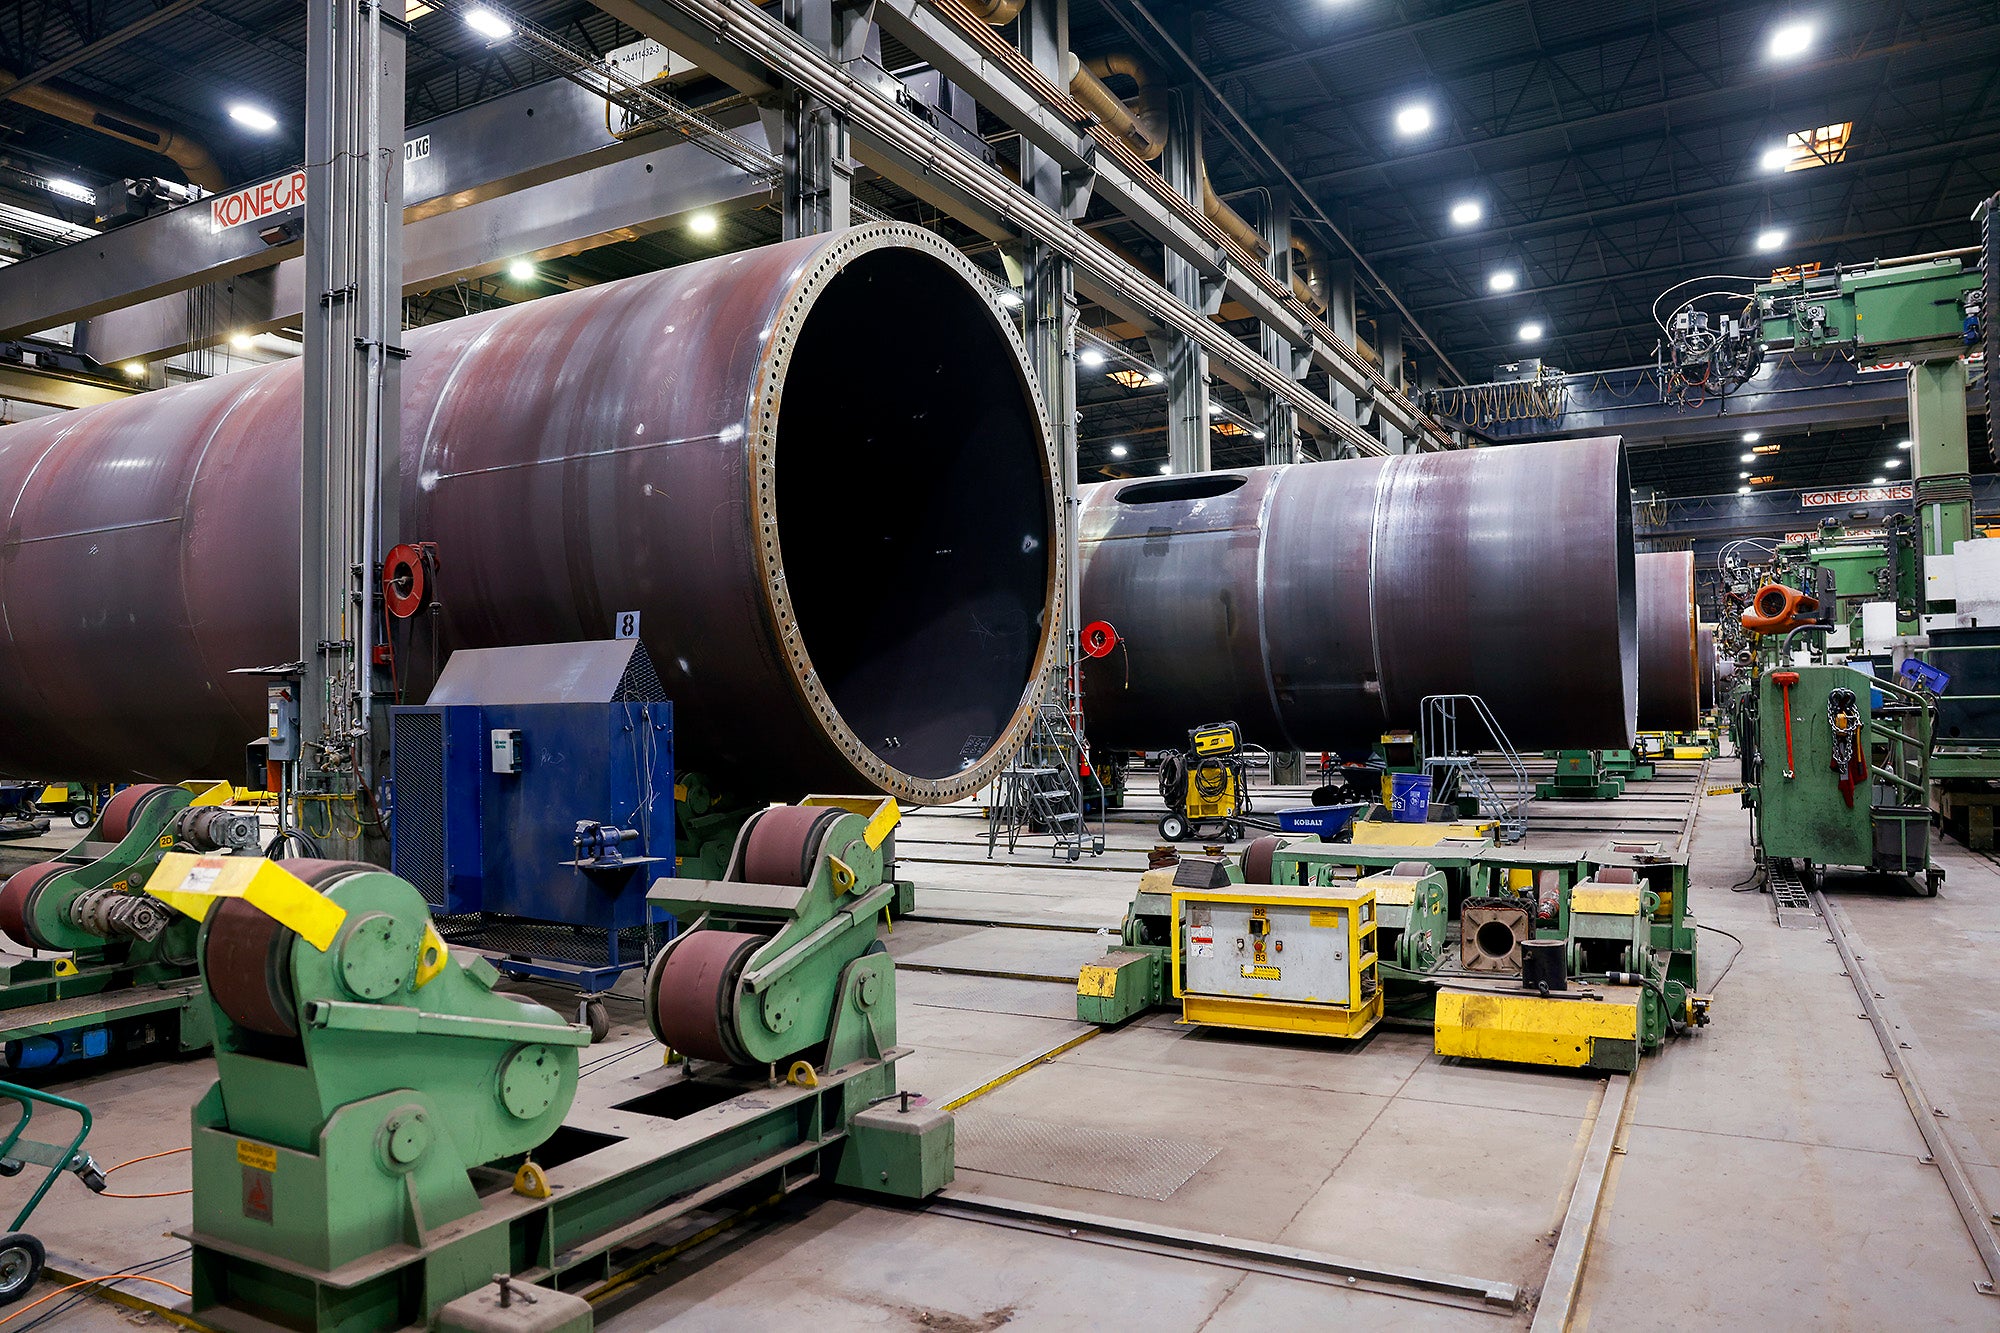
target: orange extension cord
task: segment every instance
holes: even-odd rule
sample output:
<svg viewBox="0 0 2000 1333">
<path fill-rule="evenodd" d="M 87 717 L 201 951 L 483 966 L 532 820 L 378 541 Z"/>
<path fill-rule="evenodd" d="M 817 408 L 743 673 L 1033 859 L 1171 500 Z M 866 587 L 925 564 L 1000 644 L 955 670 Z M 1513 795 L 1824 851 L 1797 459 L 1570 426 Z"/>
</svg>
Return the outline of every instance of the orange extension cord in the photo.
<svg viewBox="0 0 2000 1333">
<path fill-rule="evenodd" d="M 130 1280 L 148 1282 L 168 1288 L 181 1295 L 191 1297 L 191 1292 L 171 1282 L 140 1274 L 115 1274 L 72 1283 L 62 1287 L 11 1313 L 0 1319 L 0 1326 L 11 1322 L 53 1299 L 66 1293 L 80 1288 Z"/>
<path fill-rule="evenodd" d="M 124 1193 L 104 1192 L 99 1197 L 115 1199 L 144 1199 L 176 1197 L 193 1193 L 190 1188 L 173 1191 L 148 1193 Z M 127 1166 L 190 1151 L 189 1147 L 184 1146 L 131 1159 L 108 1168 L 104 1173 L 106 1177 Z"/>
</svg>

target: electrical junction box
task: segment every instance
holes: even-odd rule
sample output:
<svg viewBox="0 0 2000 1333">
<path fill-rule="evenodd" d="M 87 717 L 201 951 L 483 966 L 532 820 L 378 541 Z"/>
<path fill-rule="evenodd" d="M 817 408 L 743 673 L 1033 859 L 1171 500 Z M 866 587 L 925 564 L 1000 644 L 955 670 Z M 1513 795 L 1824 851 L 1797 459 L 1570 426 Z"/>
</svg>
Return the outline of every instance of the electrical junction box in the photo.
<svg viewBox="0 0 2000 1333">
<path fill-rule="evenodd" d="M 1230 889 L 1174 893 L 1173 912 L 1181 948 L 1174 956 L 1173 994 L 1182 1000 L 1184 1023 L 1358 1038 L 1373 1027 L 1384 1013 L 1376 949 L 1377 918 L 1374 889 L 1357 887 L 1283 894 L 1268 886 L 1241 885 Z"/>
<path fill-rule="evenodd" d="M 299 708 L 295 685 L 288 684 L 267 686 L 267 747 L 264 758 L 272 762 L 296 760 L 299 756 Z"/>
<path fill-rule="evenodd" d="M 491 770 L 496 775 L 516 775 L 522 771 L 523 745 L 523 735 L 520 729 L 502 728 L 491 730 L 489 734 Z"/>
</svg>

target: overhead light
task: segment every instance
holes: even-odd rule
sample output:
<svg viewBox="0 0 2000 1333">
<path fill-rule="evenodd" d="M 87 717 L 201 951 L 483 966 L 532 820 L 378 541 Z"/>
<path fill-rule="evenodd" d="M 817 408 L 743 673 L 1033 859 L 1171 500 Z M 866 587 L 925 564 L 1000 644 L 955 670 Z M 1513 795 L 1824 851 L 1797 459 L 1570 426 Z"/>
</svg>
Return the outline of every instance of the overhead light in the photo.
<svg viewBox="0 0 2000 1333">
<path fill-rule="evenodd" d="M 1212 417 L 1220 416 L 1225 410 L 1222 404 L 1215 402 L 1209 402 L 1207 409 L 1208 415 Z"/>
<path fill-rule="evenodd" d="M 239 350 L 246 350 L 253 346 L 253 336 L 247 332 L 238 332 L 230 336 L 230 342 L 233 347 Z"/>
<path fill-rule="evenodd" d="M 1738 495 L 1749 495 L 1751 492 L 1751 487 L 1747 485 L 1743 485 L 1738 487 Z"/>
<path fill-rule="evenodd" d="M 79 182 L 62 178 L 51 178 L 46 181 L 47 188 L 54 193 L 84 203 L 95 203 L 95 191 Z"/>
<path fill-rule="evenodd" d="M 1460 200 L 1451 206 L 1449 217 L 1452 223 L 1461 227 L 1475 225 L 1483 216 L 1483 206 L 1476 200 Z"/>
<path fill-rule="evenodd" d="M 1522 324 L 1518 331 L 1519 338 L 1523 341 L 1532 342 L 1541 339 L 1544 333 L 1544 327 L 1541 323 L 1534 321 L 1529 321 Z"/>
<path fill-rule="evenodd" d="M 1158 370 L 1154 370 L 1147 375 L 1147 382 L 1154 385 L 1158 385 L 1163 384 L 1165 378 L 1164 373 Z"/>
<path fill-rule="evenodd" d="M 1172 470 L 1170 463 L 1163 463 L 1159 469 L 1160 474 L 1165 475 L 1170 475 Z"/>
<path fill-rule="evenodd" d="M 229 117 L 234 121 L 258 133 L 269 133 L 277 127 L 278 121 L 270 112 L 252 104 L 239 102 L 230 104 L 227 109 Z"/>
<path fill-rule="evenodd" d="M 1900 456 L 1893 456 L 1886 460 L 1883 465 L 1890 468 L 1901 466 L 1904 461 Z"/>
<path fill-rule="evenodd" d="M 1900 450 L 1909 450 L 1912 446 L 1912 439 L 1906 438 L 1898 442 L 1897 447 Z"/>
<path fill-rule="evenodd" d="M 1085 368 L 1094 369 L 1100 368 L 1106 364 L 1106 358 L 1103 352 L 1093 347 L 1086 347 L 1079 352 L 1077 358 L 1079 364 Z"/>
<path fill-rule="evenodd" d="M 466 25 L 477 33 L 494 41 L 504 40 L 512 36 L 515 30 L 513 24 L 490 9 L 476 7 L 466 12 L 464 18 Z"/>
<path fill-rule="evenodd" d="M 1001 290 L 996 298 L 1002 306 L 1010 308 L 1019 308 L 1022 304 L 1022 298 L 1018 293 L 1010 289 Z"/>
<path fill-rule="evenodd" d="M 1501 270 L 1493 273 L 1489 276 L 1488 283 L 1489 289 L 1496 292 L 1503 292 L 1513 290 L 1518 284 L 1518 275 L 1509 270 Z"/>
<path fill-rule="evenodd" d="M 1785 146 L 1775 146 L 1765 150 L 1759 160 L 1759 165 L 1762 170 L 1768 172 L 1782 171 L 1792 162 L 1793 156 L 1791 149 Z"/>
<path fill-rule="evenodd" d="M 1398 133 L 1406 137 L 1421 135 L 1433 126 L 1433 116 L 1430 107 L 1423 103 L 1410 103 L 1398 109 L 1394 117 L 1394 124 Z"/>
<path fill-rule="evenodd" d="M 693 214 L 689 219 L 688 225 L 691 232 L 699 236 L 711 236 L 717 233 L 719 226 L 718 218 L 712 213 L 704 211 Z"/>
<path fill-rule="evenodd" d="M 1741 455 L 1740 461 L 1744 463 L 1753 463 L 1756 459 L 1756 455 L 1754 451 L 1748 452 Z"/>
<path fill-rule="evenodd" d="M 1257 430 L 1252 432 L 1252 438 L 1259 441 L 1265 440 L 1268 434 L 1262 430 Z"/>
<path fill-rule="evenodd" d="M 524 282 L 532 280 L 536 275 L 536 267 L 531 261 L 524 259 L 518 259 L 511 262 L 507 268 L 507 276 L 514 282 Z"/>
<path fill-rule="evenodd" d="M 129 362 L 122 366 L 122 371 L 128 378 L 136 380 L 145 378 L 147 374 L 147 368 L 142 362 Z"/>
<path fill-rule="evenodd" d="M 1784 245 L 1787 239 L 1787 231 L 1777 228 L 1768 228 L 1758 233 L 1754 242 L 1756 250 L 1763 252 L 1773 251 Z"/>
<path fill-rule="evenodd" d="M 1757 431 L 1747 431 L 1742 434 L 1741 438 L 1744 443 L 1754 443 L 1761 438 L 1761 432 Z"/>
<path fill-rule="evenodd" d="M 1126 445 L 1121 443 L 1112 445 L 1110 449 L 1111 456 L 1115 458 L 1122 458 L 1126 457 L 1129 451 Z"/>
<path fill-rule="evenodd" d="M 1798 57 L 1810 48 L 1815 35 L 1814 26 L 1808 21 L 1794 21 L 1782 24 L 1772 31 L 1768 49 L 1770 57 L 1775 60 L 1789 60 Z"/>
<path fill-rule="evenodd" d="M 1739 478 L 1745 480 L 1751 477 L 1752 473 L 1746 470 L 1739 473 Z"/>
<path fill-rule="evenodd" d="M 1887 480 L 1886 476 L 1878 476 L 1873 479 L 1871 485 L 1880 486 L 1886 484 Z"/>
</svg>

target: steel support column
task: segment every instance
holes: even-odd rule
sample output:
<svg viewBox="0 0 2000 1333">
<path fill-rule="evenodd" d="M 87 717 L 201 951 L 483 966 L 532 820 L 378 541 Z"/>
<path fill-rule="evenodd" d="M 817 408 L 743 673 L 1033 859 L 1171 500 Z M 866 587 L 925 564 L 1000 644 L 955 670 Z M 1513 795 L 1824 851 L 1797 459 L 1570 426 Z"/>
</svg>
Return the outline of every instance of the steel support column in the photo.
<svg viewBox="0 0 2000 1333">
<path fill-rule="evenodd" d="M 307 41 L 305 263 L 304 439 L 301 520 L 299 759 L 286 783 L 292 826 L 318 828 L 328 856 L 352 850 L 348 812 L 334 809 L 372 782 L 375 754 L 370 732 L 373 710 L 376 576 L 380 554 L 396 538 L 382 500 L 399 482 L 401 193 L 404 91 L 403 0 L 309 0 Z"/>
<path fill-rule="evenodd" d="M 1959 542 L 1971 538 L 1973 516 L 1970 487 L 1967 409 L 1967 370 L 1957 355 L 1946 358 L 1914 362 L 1909 370 L 1907 393 L 1912 445 L 1912 471 L 1923 555 L 1948 555 Z"/>
<path fill-rule="evenodd" d="M 1399 315 L 1382 311 L 1376 316 L 1377 344 L 1381 372 L 1392 388 L 1400 390 L 1403 384 L 1403 321 Z M 1408 440 L 1384 415 L 1377 413 L 1377 427 L 1386 449 L 1391 453 L 1415 451 L 1415 440 Z"/>
<path fill-rule="evenodd" d="M 783 179 L 782 234 L 785 240 L 851 226 L 851 163 L 846 115 L 832 105 L 800 89 L 785 89 L 781 95 Z M 807 41 L 813 49 L 841 63 L 860 53 L 852 49 L 857 33 L 865 30 L 865 20 L 854 7 L 831 0 L 783 0 L 782 12 L 787 26 Z"/>
<path fill-rule="evenodd" d="M 1357 346 L 1354 268 L 1351 260 L 1327 260 L 1321 272 L 1321 291 L 1327 303 L 1326 322 L 1341 343 L 1351 348 Z M 1350 420 L 1358 420 L 1358 406 L 1356 394 L 1329 376 L 1330 400 L 1338 414 Z"/>
<path fill-rule="evenodd" d="M 1168 445 L 1170 470 L 1177 474 L 1207 471 L 1211 465 L 1211 441 L 1207 387 L 1208 361 L 1206 353 L 1191 339 L 1169 333 L 1164 339 L 1166 355 L 1163 359 L 1168 402 Z M 1167 145 L 1161 159 L 1164 176 L 1173 190 L 1186 199 L 1199 200 L 1202 159 L 1200 106 L 1195 96 L 1185 89 L 1174 91 L 1169 98 Z M 1207 286 L 1196 267 L 1169 249 L 1164 256 L 1165 285 L 1172 296 L 1198 312 L 1209 314 L 1205 293 Z"/>
<path fill-rule="evenodd" d="M 1298 459 L 1296 411 L 1291 404 L 1273 395 L 1257 395 L 1258 420 L 1264 434 L 1264 461 L 1268 464 L 1288 464 Z M 1260 226 L 1268 249 L 1267 266 L 1272 275 L 1289 288 L 1291 281 L 1291 222 L 1289 202 L 1273 191 Z M 1259 322 L 1259 347 L 1265 359 L 1289 374 L 1296 374 L 1294 346 L 1278 330 Z"/>
</svg>

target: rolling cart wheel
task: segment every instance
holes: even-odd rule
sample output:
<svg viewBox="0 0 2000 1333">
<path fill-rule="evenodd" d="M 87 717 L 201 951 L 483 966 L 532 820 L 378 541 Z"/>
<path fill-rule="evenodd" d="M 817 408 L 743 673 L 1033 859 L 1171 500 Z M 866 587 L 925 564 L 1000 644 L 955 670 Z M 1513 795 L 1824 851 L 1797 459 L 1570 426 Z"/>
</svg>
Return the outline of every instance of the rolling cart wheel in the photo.
<svg viewBox="0 0 2000 1333">
<path fill-rule="evenodd" d="M 32 1235 L 17 1232 L 0 1236 L 0 1306 L 13 1303 L 33 1288 L 40 1276 L 46 1257 L 43 1244 Z"/>
<path fill-rule="evenodd" d="M 93 816 L 87 805 L 72 805 L 69 811 L 69 820 L 72 825 L 79 828 L 88 828 L 93 822 Z"/>
<path fill-rule="evenodd" d="M 1223 827 L 1223 841 L 1232 843 L 1241 840 L 1243 833 L 1242 827 L 1234 821 L 1227 821 Z"/>
<path fill-rule="evenodd" d="M 580 1005 L 579 1020 L 588 1024 L 593 1043 L 604 1041 L 609 1033 L 611 1026 L 607 1007 L 603 1001 L 598 999 L 587 999 Z"/>
<path fill-rule="evenodd" d="M 1936 868 L 1930 868 L 1923 875 L 1921 894 L 1926 897 L 1935 897 L 1944 876 L 1944 872 Z"/>
<path fill-rule="evenodd" d="M 0 1177 L 9 1178 L 20 1175 L 26 1164 L 18 1159 L 0 1159 Z"/>
<path fill-rule="evenodd" d="M 1187 838 L 1189 831 L 1188 822 L 1185 817 L 1171 812 L 1162 816 L 1158 823 L 1158 830 L 1162 838 L 1170 842 L 1177 842 Z"/>
</svg>

